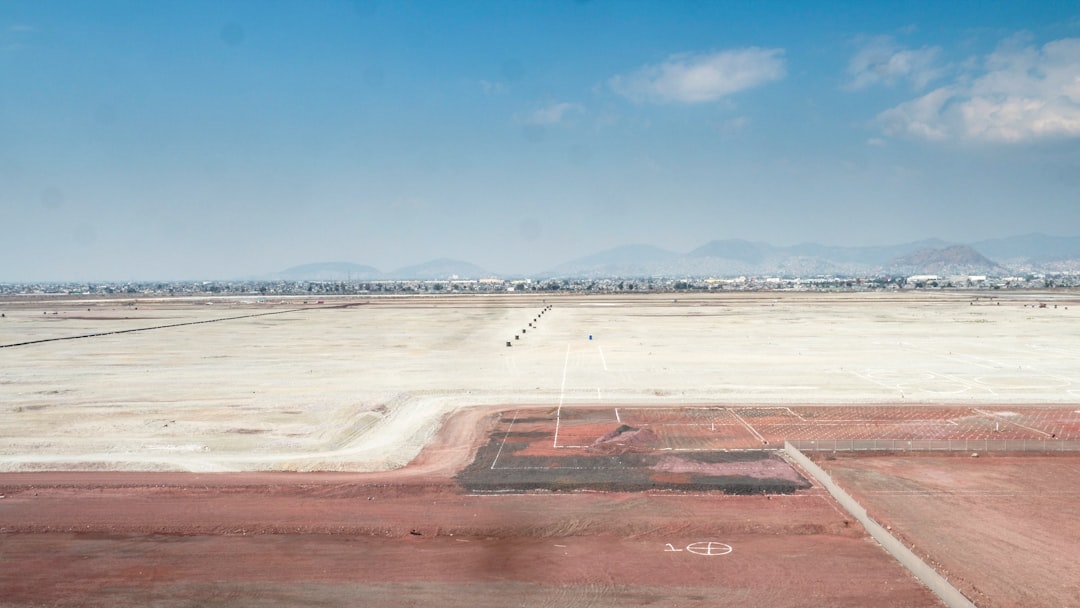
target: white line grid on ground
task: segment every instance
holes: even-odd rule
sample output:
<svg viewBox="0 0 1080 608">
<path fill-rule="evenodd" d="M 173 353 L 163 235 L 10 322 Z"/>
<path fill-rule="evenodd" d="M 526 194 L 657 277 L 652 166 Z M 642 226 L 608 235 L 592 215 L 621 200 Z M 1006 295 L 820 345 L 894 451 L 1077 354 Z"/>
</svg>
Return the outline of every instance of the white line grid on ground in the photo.
<svg viewBox="0 0 1080 608">
<path fill-rule="evenodd" d="M 787 428 L 791 429 L 822 428 L 870 427 L 876 425 L 917 428 L 921 427 L 950 429 L 959 425 L 954 418 L 933 417 L 911 418 L 834 418 L 821 420 L 805 418 L 787 406 L 754 406 L 748 407 L 704 406 L 634 407 L 614 408 L 617 423 L 644 428 L 683 427 L 709 427 L 712 431 L 719 427 L 742 427 L 756 439 L 764 443 L 765 439 L 760 429 Z M 964 412 L 996 421 L 1000 419 L 1000 426 L 1012 425 L 1050 438 L 1050 433 L 978 409 L 952 408 L 958 412 Z M 764 415 L 775 418 L 790 417 L 794 419 L 790 422 L 771 422 L 754 426 L 755 415 Z M 562 422 L 564 426 L 580 422 L 573 418 L 574 414 L 569 409 Z M 566 445 L 554 447 L 576 447 Z M 594 422 L 590 419 L 582 422 Z"/>
<path fill-rule="evenodd" d="M 845 417 L 809 419 L 787 406 L 757 406 L 735 407 L 727 406 L 613 407 L 609 416 L 606 408 L 588 408 L 587 418 L 576 418 L 581 408 L 566 409 L 561 402 L 555 417 L 556 435 L 553 447 L 560 449 L 588 449 L 590 444 L 557 444 L 560 430 L 565 434 L 578 423 L 593 423 L 612 418 L 620 425 L 657 429 L 662 446 L 657 451 L 700 452 L 723 450 L 740 451 L 768 449 L 769 442 L 762 433 L 788 441 L 800 449 L 818 451 L 1080 451 L 1080 439 L 1057 439 L 1053 433 L 1015 420 L 1016 412 L 988 410 L 984 408 L 950 406 L 937 409 L 896 410 L 904 417 L 849 418 L 850 409 L 862 409 L 863 406 L 817 407 L 815 413 L 841 412 Z M 740 428 L 750 434 L 743 439 L 750 439 L 761 445 L 736 447 L 730 445 L 731 436 L 685 438 L 677 445 L 666 441 L 664 428 L 709 427 L 711 431 Z M 972 426 L 968 419 L 992 420 L 995 433 L 1011 426 L 1042 437 L 994 439 L 983 437 L 990 430 Z M 879 424 L 913 435 L 933 435 L 937 431 L 961 436 L 946 439 L 929 437 L 919 438 L 873 437 L 871 429 Z M 790 423 L 772 422 L 754 427 L 754 415 L 793 419 Z M 835 437 L 837 429 L 846 431 L 847 437 Z M 960 429 L 960 418 L 972 429 Z M 795 434 L 811 435 L 792 439 Z M 1025 415 L 1030 417 L 1033 413 L 1025 409 Z"/>
<path fill-rule="evenodd" d="M 864 420 L 850 414 L 832 422 L 838 433 L 831 433 L 822 420 L 806 425 L 793 424 L 789 429 L 780 428 L 775 419 L 759 426 L 754 420 L 754 413 L 761 412 L 771 417 L 786 416 L 805 424 L 811 422 L 791 408 L 729 407 L 706 410 L 707 422 L 711 430 L 727 430 L 728 419 L 741 426 L 750 436 L 749 440 L 765 445 L 770 441 L 788 437 L 842 440 L 856 440 L 872 437 L 894 440 L 902 439 L 908 430 L 926 429 L 926 439 L 941 438 L 957 434 L 944 428 L 937 433 L 931 431 L 938 425 L 960 426 L 954 419 L 942 421 L 922 416 L 920 411 L 905 419 L 881 419 L 873 415 Z M 924 352 L 916 344 L 901 342 L 901 346 L 928 356 L 938 356 L 996 372 L 993 377 L 962 377 L 952 373 L 935 370 L 907 369 L 903 370 L 879 367 L 850 369 L 846 372 L 876 385 L 895 391 L 902 399 L 906 393 L 923 393 L 927 395 L 943 395 L 982 391 L 995 396 L 998 390 L 1026 389 L 1034 373 L 1043 381 L 1051 378 L 1065 388 L 1077 382 L 1071 378 L 1037 369 L 1030 365 L 1018 367 L 982 354 Z M 570 422 L 566 415 L 567 386 L 579 372 L 594 374 L 602 369 L 605 376 L 611 369 L 604 350 L 590 335 L 588 342 L 568 341 L 565 349 L 555 417 L 554 448 L 582 449 L 582 440 L 567 440 L 565 425 Z M 1055 430 L 1004 418 L 995 413 L 959 406 L 955 410 L 993 421 L 995 432 L 1009 428 L 1013 433 L 1010 439 L 1023 434 L 1019 429 L 1056 440 Z M 689 420 L 650 421 L 641 419 L 641 414 L 648 410 L 629 407 L 612 412 L 618 423 L 634 426 L 672 426 L 697 423 Z M 571 395 L 595 390 L 597 403 L 602 403 L 607 388 L 591 385 L 573 387 Z M 711 449 L 700 445 L 705 439 L 697 438 L 693 441 L 665 447 L 681 451 Z M 962 439 L 987 439 L 978 427 L 969 424 L 967 431 L 959 431 Z M 873 433 L 873 425 L 891 425 L 893 432 Z M 842 426 L 857 427 L 862 425 L 868 428 L 839 430 Z M 1029 380 L 1018 384 L 1021 375 Z M 671 414 L 665 407 L 665 419 Z"/>
<path fill-rule="evenodd" d="M 882 439 L 862 439 L 840 440 L 791 439 L 786 442 L 803 451 L 891 451 L 904 452 L 908 451 L 975 452 L 1049 452 L 1080 451 L 1080 440 L 1019 439 L 1007 440 L 992 440 L 956 439 L 946 440 L 918 439 L 904 440 Z M 611 466 L 497 466 L 508 438 L 522 411 L 516 410 L 513 415 L 490 466 L 490 470 L 601 470 L 622 468 L 617 462 Z M 726 448 L 715 446 L 699 448 L 662 448 L 658 451 L 686 452 L 725 451 L 758 451 L 767 447 L 737 448 Z M 677 411 L 687 411 L 683 408 L 647 408 L 658 412 L 673 413 Z M 665 424 L 671 426 L 703 426 L 703 422 L 690 422 L 684 423 L 673 422 Z M 585 449 L 590 446 L 576 446 L 564 445 L 555 447 L 563 449 Z M 712 411 L 731 408 L 692 408 Z M 852 423 L 867 422 L 861 420 L 845 421 Z M 756 407 L 760 410 L 773 409 L 766 407 Z M 728 426 L 739 426 L 730 422 Z"/>
<path fill-rule="evenodd" d="M 977 439 L 927 440 L 860 439 L 842 440 L 806 440 L 792 439 L 786 441 L 801 451 L 827 451 L 836 452 L 865 451 L 926 452 L 930 451 L 955 452 L 1062 452 L 1080 451 L 1080 440 L 1042 439 L 981 440 Z"/>
</svg>

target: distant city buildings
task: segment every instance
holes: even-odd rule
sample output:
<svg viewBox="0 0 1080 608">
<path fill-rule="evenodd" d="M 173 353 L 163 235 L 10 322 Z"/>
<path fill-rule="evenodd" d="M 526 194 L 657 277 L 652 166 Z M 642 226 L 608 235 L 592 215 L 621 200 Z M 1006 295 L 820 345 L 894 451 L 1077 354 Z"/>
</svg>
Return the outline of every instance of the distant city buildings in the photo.
<svg viewBox="0 0 1080 608">
<path fill-rule="evenodd" d="M 637 293 L 755 291 L 854 292 L 893 290 L 1002 290 L 1080 288 L 1080 272 L 1054 274 L 1030 274 L 1019 276 L 958 275 L 954 276 L 928 275 L 856 277 L 825 276 L 787 277 L 669 278 L 567 278 L 517 279 L 487 278 L 480 279 L 312 281 L 289 280 L 265 281 L 183 281 L 66 283 L 62 282 L 18 283 L 0 283 L 0 296 L 56 295 L 63 296 L 165 297 L 174 296 L 246 296 L 264 298 L 277 296 L 391 294 L 519 293 L 556 292 L 592 293 Z"/>
</svg>

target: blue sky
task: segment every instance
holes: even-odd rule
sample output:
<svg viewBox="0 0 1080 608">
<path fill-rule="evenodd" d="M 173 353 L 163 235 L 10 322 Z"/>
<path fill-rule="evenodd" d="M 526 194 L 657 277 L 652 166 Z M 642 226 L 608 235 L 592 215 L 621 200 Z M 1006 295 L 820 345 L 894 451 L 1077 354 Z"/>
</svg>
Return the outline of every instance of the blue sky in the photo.
<svg viewBox="0 0 1080 608">
<path fill-rule="evenodd" d="M 225 278 L 258 275 L 313 261 L 352 261 L 387 270 L 440 257 L 468 260 L 497 273 L 527 273 L 618 245 L 643 243 L 683 252 L 714 239 L 741 238 L 785 245 L 808 241 L 842 245 L 891 244 L 934 236 L 962 242 L 1034 232 L 1080 235 L 1080 6 L 1072 2 L 857 2 L 549 1 L 51 2 L 0 1 L 0 281 Z"/>
</svg>

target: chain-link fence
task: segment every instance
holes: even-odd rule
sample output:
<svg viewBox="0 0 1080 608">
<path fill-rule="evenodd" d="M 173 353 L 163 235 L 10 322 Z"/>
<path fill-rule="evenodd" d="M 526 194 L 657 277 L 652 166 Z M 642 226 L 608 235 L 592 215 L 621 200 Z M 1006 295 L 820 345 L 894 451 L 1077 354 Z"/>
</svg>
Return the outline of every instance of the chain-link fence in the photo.
<svg viewBox="0 0 1080 608">
<path fill-rule="evenodd" d="M 851 440 L 815 440 L 797 439 L 788 441 L 794 448 L 804 451 L 932 451 L 1013 452 L 1051 452 L 1080 451 L 1080 440 L 1036 439 L 1010 439 L 1006 440 L 972 439 L 928 440 L 857 439 Z"/>
</svg>

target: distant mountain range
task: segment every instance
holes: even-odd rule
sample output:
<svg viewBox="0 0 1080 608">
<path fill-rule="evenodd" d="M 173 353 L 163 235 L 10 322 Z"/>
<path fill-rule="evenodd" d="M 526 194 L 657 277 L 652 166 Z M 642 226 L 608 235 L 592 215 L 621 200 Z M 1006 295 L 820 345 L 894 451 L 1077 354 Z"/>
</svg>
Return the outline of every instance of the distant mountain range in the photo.
<svg viewBox="0 0 1080 608">
<path fill-rule="evenodd" d="M 711 241 L 686 253 L 679 253 L 648 245 L 628 245 L 600 252 L 560 264 L 530 278 L 599 278 L 779 276 L 866 276 L 882 274 L 993 275 L 1047 272 L 1080 271 L 1080 237 L 1055 237 L 1037 233 L 965 244 L 930 239 L 897 245 L 860 247 L 830 246 L 811 243 L 787 246 L 733 239 Z M 395 279 L 433 280 L 490 278 L 498 276 L 468 262 L 448 259 L 440 259 L 384 273 L 370 266 L 342 262 L 318 263 L 293 267 L 273 275 L 275 279 L 331 281 Z"/>
<path fill-rule="evenodd" d="M 420 264 L 401 268 L 391 272 L 383 272 L 371 266 L 342 262 L 315 263 L 292 267 L 275 274 L 270 278 L 286 280 L 341 281 L 401 280 L 433 280 L 490 278 L 495 275 L 471 263 L 443 258 Z"/>
</svg>

